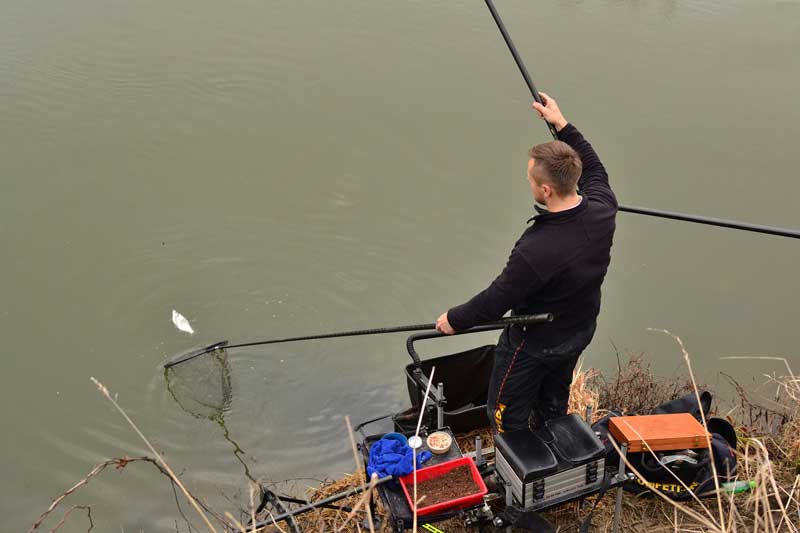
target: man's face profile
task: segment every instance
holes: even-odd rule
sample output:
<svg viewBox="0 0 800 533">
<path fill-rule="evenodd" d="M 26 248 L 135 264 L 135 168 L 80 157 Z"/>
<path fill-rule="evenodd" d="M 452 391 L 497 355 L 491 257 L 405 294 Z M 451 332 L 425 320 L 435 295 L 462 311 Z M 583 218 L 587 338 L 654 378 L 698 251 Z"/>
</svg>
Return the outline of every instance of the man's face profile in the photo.
<svg viewBox="0 0 800 533">
<path fill-rule="evenodd" d="M 551 187 L 546 183 L 542 183 L 542 179 L 536 176 L 535 163 L 535 158 L 530 158 L 528 162 L 527 176 L 533 195 L 535 202 L 546 206 L 546 201 L 549 197 L 551 193 Z"/>
</svg>

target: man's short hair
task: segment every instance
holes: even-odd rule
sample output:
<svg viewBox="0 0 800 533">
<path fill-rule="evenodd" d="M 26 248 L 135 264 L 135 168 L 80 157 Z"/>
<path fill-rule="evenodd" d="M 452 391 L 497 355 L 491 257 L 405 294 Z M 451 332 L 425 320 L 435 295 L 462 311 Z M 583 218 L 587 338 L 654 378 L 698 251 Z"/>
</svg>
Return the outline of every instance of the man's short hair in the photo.
<svg viewBox="0 0 800 533">
<path fill-rule="evenodd" d="M 529 150 L 528 155 L 535 160 L 535 167 L 537 174 L 552 185 L 556 193 L 560 196 L 567 196 L 576 190 L 578 180 L 582 171 L 582 163 L 578 154 L 573 148 L 563 141 L 556 140 L 534 146 Z"/>
</svg>

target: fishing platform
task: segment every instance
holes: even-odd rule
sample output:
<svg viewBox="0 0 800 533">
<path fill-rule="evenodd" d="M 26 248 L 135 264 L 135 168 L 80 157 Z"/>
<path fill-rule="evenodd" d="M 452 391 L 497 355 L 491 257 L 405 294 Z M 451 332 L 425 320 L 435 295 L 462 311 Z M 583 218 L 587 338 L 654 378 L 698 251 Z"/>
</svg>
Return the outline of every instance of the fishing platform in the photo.
<svg viewBox="0 0 800 533">
<path fill-rule="evenodd" d="M 574 501 L 603 494 L 631 479 L 622 460 L 613 465 L 606 462 L 607 449 L 590 425 L 591 411 L 585 419 L 573 413 L 547 422 L 540 428 L 495 434 L 492 446 L 485 446 L 479 430 L 490 427 L 486 408 L 490 375 L 494 360 L 494 345 L 487 345 L 464 351 L 421 360 L 415 346 L 418 341 L 445 337 L 439 333 L 421 333 L 409 336 L 406 346 L 412 362 L 404 368 L 411 407 L 403 411 L 369 420 L 355 427 L 361 437 L 359 446 L 365 465 L 369 464 L 371 447 L 388 433 L 367 431 L 371 426 L 391 420 L 393 433 L 413 438 L 418 422 L 422 446 L 415 451 L 429 451 L 425 438 L 436 432 L 443 432 L 453 437 L 453 443 L 446 454 L 435 454 L 417 470 L 418 481 L 446 473 L 453 466 L 467 462 L 480 476 L 474 492 L 436 506 L 432 511 L 423 501 L 418 504 L 418 520 L 428 525 L 461 517 L 464 527 L 479 530 L 505 529 L 510 531 L 511 526 L 539 530 L 546 523 L 537 513 Z M 392 531 L 400 533 L 413 527 L 414 516 L 411 497 L 404 488 L 412 485 L 408 475 L 399 483 L 383 483 L 377 487 L 371 502 L 374 517 L 376 500 L 380 500 Z M 455 436 L 476 433 L 471 452 L 462 452 Z M 434 372 L 435 385 L 429 378 Z"/>
</svg>

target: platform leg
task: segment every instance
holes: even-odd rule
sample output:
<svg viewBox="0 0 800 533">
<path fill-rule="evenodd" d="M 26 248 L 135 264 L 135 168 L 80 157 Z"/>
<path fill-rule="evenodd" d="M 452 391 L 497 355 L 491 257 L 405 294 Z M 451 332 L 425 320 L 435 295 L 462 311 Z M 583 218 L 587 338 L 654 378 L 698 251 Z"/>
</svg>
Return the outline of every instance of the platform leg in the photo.
<svg viewBox="0 0 800 533">
<path fill-rule="evenodd" d="M 504 482 L 505 486 L 505 503 L 507 507 L 513 506 L 513 498 L 512 487 L 510 482 Z M 512 533 L 512 527 L 510 523 L 505 529 L 505 533 Z"/>
<path fill-rule="evenodd" d="M 622 484 L 621 483 L 617 488 L 612 530 L 613 533 L 618 533 L 620 524 L 623 489 Z M 621 482 L 626 477 L 624 457 L 626 458 L 628 446 L 627 444 L 622 444 L 621 449 L 618 471 L 617 476 L 617 480 Z"/>
</svg>

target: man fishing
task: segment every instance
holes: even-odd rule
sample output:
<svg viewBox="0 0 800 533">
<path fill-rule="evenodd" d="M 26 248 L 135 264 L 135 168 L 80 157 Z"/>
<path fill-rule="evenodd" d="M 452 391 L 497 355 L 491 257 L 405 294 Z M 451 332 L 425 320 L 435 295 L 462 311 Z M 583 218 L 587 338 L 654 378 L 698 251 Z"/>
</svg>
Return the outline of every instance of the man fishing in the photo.
<svg viewBox="0 0 800 533">
<path fill-rule="evenodd" d="M 543 104 L 534 102 L 533 107 L 541 117 L 556 128 L 558 140 L 534 146 L 529 152 L 527 178 L 535 201 L 545 207 L 535 206 L 537 212 L 513 248 L 503 271 L 487 288 L 462 305 L 451 308 L 437 319 L 436 330 L 448 334 L 501 318 L 510 309 L 515 316 L 551 312 L 555 318 L 553 322 L 524 326 L 510 326 L 503 331 L 495 351 L 495 361 L 488 392 L 487 411 L 495 429 L 500 432 L 539 426 L 545 421 L 566 414 L 573 370 L 578 358 L 593 338 L 601 299 L 601 286 L 609 265 L 618 204 L 609 184 L 607 172 L 591 145 L 576 128 L 565 119 L 556 101 L 540 92 Z"/>
</svg>

